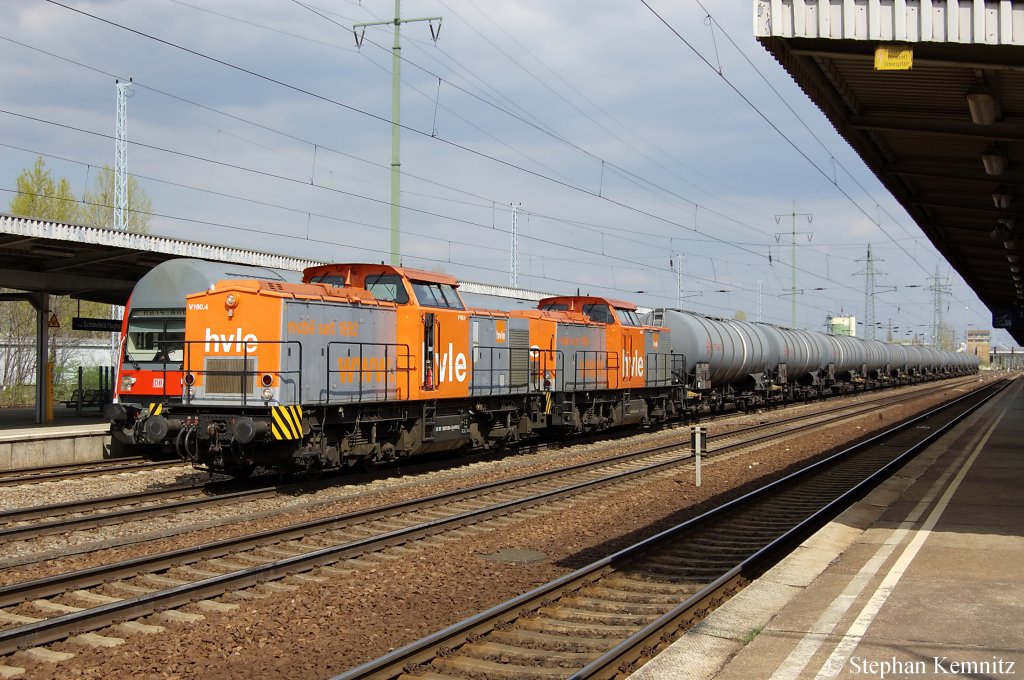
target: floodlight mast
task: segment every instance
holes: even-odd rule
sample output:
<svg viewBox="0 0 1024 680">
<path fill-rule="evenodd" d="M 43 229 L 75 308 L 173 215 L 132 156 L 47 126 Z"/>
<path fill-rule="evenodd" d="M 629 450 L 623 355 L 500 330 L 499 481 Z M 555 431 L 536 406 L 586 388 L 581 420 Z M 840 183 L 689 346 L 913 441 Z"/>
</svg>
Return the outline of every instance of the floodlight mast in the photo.
<svg viewBox="0 0 1024 680">
<path fill-rule="evenodd" d="M 122 230 L 127 230 L 128 215 L 127 166 L 127 122 L 126 99 L 132 94 L 131 79 L 127 82 L 116 81 L 116 121 L 115 150 L 113 224 L 108 226 Z"/>
</svg>

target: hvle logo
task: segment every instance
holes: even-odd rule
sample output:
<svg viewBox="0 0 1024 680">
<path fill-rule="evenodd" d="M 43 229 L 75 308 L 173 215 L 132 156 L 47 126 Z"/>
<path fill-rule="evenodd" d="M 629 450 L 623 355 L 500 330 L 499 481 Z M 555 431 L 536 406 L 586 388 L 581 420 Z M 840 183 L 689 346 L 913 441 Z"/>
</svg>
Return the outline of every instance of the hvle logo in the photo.
<svg viewBox="0 0 1024 680">
<path fill-rule="evenodd" d="M 244 351 L 250 353 L 255 352 L 257 347 L 258 339 L 256 335 L 251 333 L 243 335 L 242 329 L 239 327 L 236 332 L 229 335 L 221 335 L 212 332 L 211 328 L 206 328 L 206 339 L 204 347 L 205 351 L 214 353 L 223 352 L 240 352 Z"/>
</svg>

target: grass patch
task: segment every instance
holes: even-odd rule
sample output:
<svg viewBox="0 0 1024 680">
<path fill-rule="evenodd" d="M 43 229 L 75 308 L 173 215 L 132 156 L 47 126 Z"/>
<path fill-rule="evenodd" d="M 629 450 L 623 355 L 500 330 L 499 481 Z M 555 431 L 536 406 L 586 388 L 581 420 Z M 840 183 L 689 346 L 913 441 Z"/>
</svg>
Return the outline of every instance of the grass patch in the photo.
<svg viewBox="0 0 1024 680">
<path fill-rule="evenodd" d="M 759 626 L 749 630 L 743 638 L 742 641 L 744 645 L 746 645 L 753 641 L 763 630 L 763 626 Z"/>
</svg>

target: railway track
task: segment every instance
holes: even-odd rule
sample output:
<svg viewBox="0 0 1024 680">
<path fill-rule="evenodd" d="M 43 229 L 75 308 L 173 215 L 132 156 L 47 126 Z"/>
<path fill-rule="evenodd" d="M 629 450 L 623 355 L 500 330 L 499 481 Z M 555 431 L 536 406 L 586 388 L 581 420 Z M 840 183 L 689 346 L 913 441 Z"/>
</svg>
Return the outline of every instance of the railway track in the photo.
<svg viewBox="0 0 1024 680">
<path fill-rule="evenodd" d="M 379 678 L 605 678 L 623 675 L 742 586 L 748 576 L 760 572 L 882 480 L 1005 386 L 1002 382 L 946 405 L 733 501 L 548 584 L 336 677 L 340 680 Z"/>
<path fill-rule="evenodd" d="M 260 584 L 285 579 L 269 585 L 284 589 L 293 588 L 295 580 L 324 580 L 341 571 L 355 569 L 347 560 L 443 533 L 451 535 L 479 529 L 468 526 L 490 521 L 490 526 L 500 527 L 506 515 L 543 505 L 548 513 L 557 510 L 558 502 L 615 485 L 642 483 L 643 477 L 661 473 L 674 474 L 679 466 L 689 464 L 690 454 L 675 445 L 495 483 L 456 492 L 276 529 L 170 552 L 0 588 L 0 654 L 9 654 L 26 647 L 51 643 L 85 631 L 95 631 L 122 621 L 181 607 L 221 610 L 238 605 L 209 600 L 227 593 L 240 599 L 260 597 Z M 195 611 L 181 615 L 197 616 Z"/>
<path fill-rule="evenodd" d="M 16 469 L 0 472 L 0 486 L 11 486 L 113 474 L 125 472 L 173 467 L 183 467 L 184 463 L 180 460 L 168 461 L 149 461 L 139 457 L 128 457 L 119 459 L 81 463 L 59 466 Z"/>
<path fill-rule="evenodd" d="M 288 484 L 254 485 L 243 482 L 227 481 L 111 496 L 5 511 L 0 528 L 0 543 L 17 540 L 28 541 L 38 537 L 143 520 L 148 518 L 273 497 L 283 493 L 307 492 L 333 485 L 340 477 L 332 476 L 326 480 Z M 836 417 L 851 417 L 859 413 L 905 402 L 949 389 L 949 384 L 931 385 L 900 395 L 884 395 L 859 404 L 838 405 L 809 414 L 803 414 L 749 426 L 730 427 L 709 437 L 713 447 L 720 449 L 735 438 L 757 431 L 781 427 L 794 423 L 804 423 L 801 430 L 816 426 Z M 406 475 L 414 475 L 421 470 L 436 469 L 435 464 L 407 469 Z M 257 481 L 266 482 L 277 477 L 271 476 Z M 746 440 L 740 438 L 736 443 L 741 446 Z M 686 441 L 680 440 L 677 445 L 684 445 Z"/>
<path fill-rule="evenodd" d="M 74 501 L 5 512 L 0 530 L 0 542 L 32 539 L 53 534 L 84 530 L 123 522 L 136 521 L 155 516 L 189 511 L 204 507 L 211 507 L 276 496 L 279 492 L 276 486 L 238 491 L 229 491 L 239 485 L 221 482 L 212 489 L 208 484 L 126 494 L 82 501 Z"/>
</svg>

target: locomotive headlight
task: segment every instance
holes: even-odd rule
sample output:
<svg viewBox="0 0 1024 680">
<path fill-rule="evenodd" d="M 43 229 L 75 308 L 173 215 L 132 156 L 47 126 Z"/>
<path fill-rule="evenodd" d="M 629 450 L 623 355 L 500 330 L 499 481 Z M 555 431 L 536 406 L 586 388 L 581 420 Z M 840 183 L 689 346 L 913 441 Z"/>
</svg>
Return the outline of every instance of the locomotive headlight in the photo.
<svg viewBox="0 0 1024 680">
<path fill-rule="evenodd" d="M 234 312 L 239 302 L 239 298 L 233 293 L 229 293 L 225 299 L 225 305 L 227 309 L 227 314 L 229 319 L 233 319 Z"/>
<path fill-rule="evenodd" d="M 273 382 L 273 376 L 268 373 L 261 375 L 261 382 L 262 386 L 266 387 L 270 387 Z"/>
<path fill-rule="evenodd" d="M 184 382 L 186 386 L 191 386 L 195 384 L 196 378 L 194 373 L 190 372 L 184 376 Z"/>
<path fill-rule="evenodd" d="M 134 376 L 126 375 L 121 377 L 121 391 L 129 391 L 136 382 L 136 378 Z"/>
<path fill-rule="evenodd" d="M 263 400 L 268 401 L 273 399 L 274 394 L 272 388 L 267 387 L 262 390 L 262 396 Z"/>
</svg>

